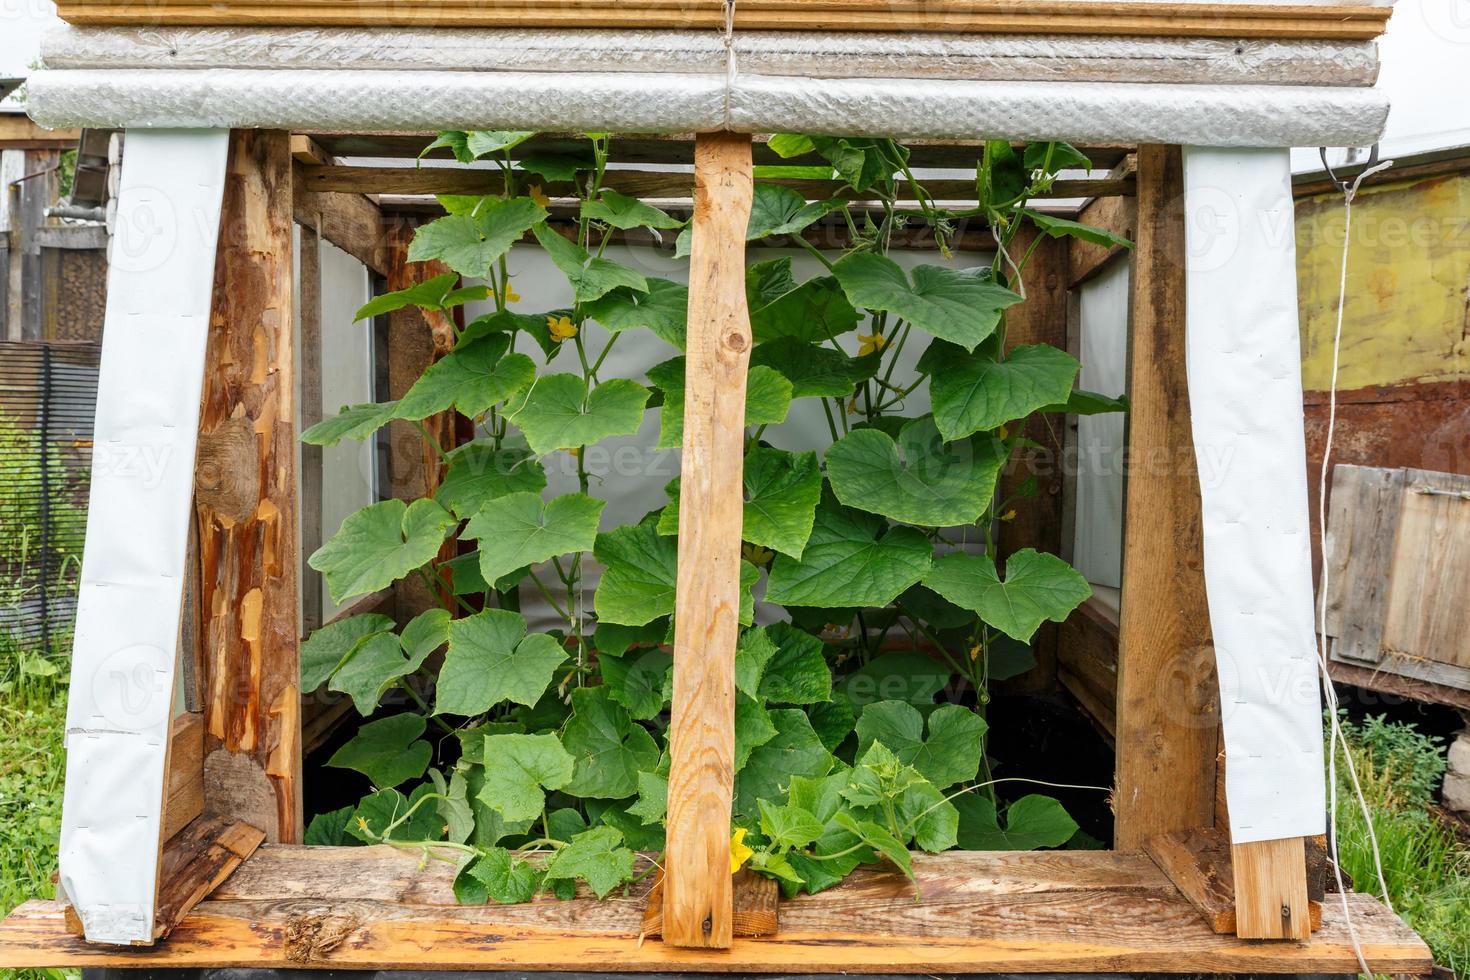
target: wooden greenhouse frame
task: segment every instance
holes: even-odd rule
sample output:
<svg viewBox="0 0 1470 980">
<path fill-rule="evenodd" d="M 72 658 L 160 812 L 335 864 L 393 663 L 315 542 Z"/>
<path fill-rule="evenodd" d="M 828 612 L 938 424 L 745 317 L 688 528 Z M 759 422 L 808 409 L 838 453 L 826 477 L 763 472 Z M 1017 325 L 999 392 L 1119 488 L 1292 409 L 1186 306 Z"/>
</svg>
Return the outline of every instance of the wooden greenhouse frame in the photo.
<svg viewBox="0 0 1470 980">
<path fill-rule="evenodd" d="M 235 129 L 230 136 L 202 393 L 184 649 L 188 711 L 176 718 L 169 738 L 152 946 L 89 944 L 71 910 L 48 900 L 24 903 L 0 925 L 0 966 L 490 969 L 644 972 L 917 973 L 1056 972 L 1273 973 L 1357 972 L 1358 960 L 1339 896 L 1324 896 L 1322 842 L 1300 837 L 1231 845 L 1226 817 L 1220 718 L 1202 560 L 1200 486 L 1192 470 L 1134 473 L 1127 482 L 1116 724 L 1116 850 L 915 854 L 916 882 L 870 867 L 829 891 L 781 902 L 773 933 L 769 893 L 728 875 L 733 726 L 731 717 L 741 482 L 738 453 L 750 336 L 742 274 L 753 162 L 773 161 L 760 138 L 725 132 L 618 139 L 608 186 L 644 196 L 691 198 L 693 219 L 679 577 L 666 877 L 660 886 L 661 939 L 647 937 L 648 882 L 609 898 L 469 908 L 455 904 L 449 867 L 386 847 L 303 847 L 301 748 L 326 720 L 302 716 L 298 655 L 303 558 L 320 538 L 320 484 L 309 449 L 296 467 L 297 384 L 305 395 L 300 424 L 315 422 L 323 354 L 316 244 L 331 241 L 398 289 L 434 272 L 406 263 L 407 243 L 422 207 L 394 195 L 493 191 L 498 177 L 486 171 L 342 166 L 338 157 L 415 156 L 424 133 Z M 1057 184 L 1055 197 L 1091 199 L 1076 218 L 1134 239 L 1128 379 L 1130 453 L 1192 459 L 1191 417 L 1185 372 L 1184 162 L 1179 145 L 1083 146 L 1104 176 Z M 979 3 L 930 30 L 1129 32 L 1365 38 L 1381 31 L 1387 8 L 1216 6 L 1183 14 L 1156 3 Z M 1010 318 L 1007 343 L 1065 343 L 1069 293 L 1117 257 L 1117 249 L 1047 237 L 1034 254 L 1038 285 Z M 1427 973 L 1428 948 L 1371 895 L 1346 897 L 1363 955 L 1378 973 Z M 530 25 L 705 24 L 720 4 L 637 2 L 542 10 Z M 452 342 L 452 330 L 404 311 L 388 324 L 390 388 L 402 388 Z M 171 23 L 323 23 L 309 5 L 151 3 L 149 17 Z M 1022 504 L 1001 548 L 1059 548 L 1061 493 L 1043 492 Z M 392 440 L 394 490 L 416 495 L 437 478 L 421 446 Z M 815 15 L 800 2 L 742 0 L 736 14 L 761 28 Z M 922 4 L 886 3 L 880 15 L 825 2 L 866 29 L 912 26 Z M 914 166 L 941 167 L 976 157 L 977 142 L 917 143 Z M 132 23 L 125 5 L 75 0 L 61 9 L 75 23 Z M 1055 676 L 1055 633 L 1038 648 L 1041 677 Z M 930 187 L 939 199 L 973 196 L 971 181 Z M 814 199 L 837 189 L 820 181 L 789 181 Z M 293 287 L 293 225 L 300 229 L 301 287 Z M 635 165 L 693 162 L 693 174 Z M 392 609 L 389 592 L 358 605 Z M 554 148 L 563 137 L 544 133 L 531 144 Z M 452 441 L 452 418 L 429 422 Z M 964 233 L 983 248 L 984 229 Z"/>
</svg>

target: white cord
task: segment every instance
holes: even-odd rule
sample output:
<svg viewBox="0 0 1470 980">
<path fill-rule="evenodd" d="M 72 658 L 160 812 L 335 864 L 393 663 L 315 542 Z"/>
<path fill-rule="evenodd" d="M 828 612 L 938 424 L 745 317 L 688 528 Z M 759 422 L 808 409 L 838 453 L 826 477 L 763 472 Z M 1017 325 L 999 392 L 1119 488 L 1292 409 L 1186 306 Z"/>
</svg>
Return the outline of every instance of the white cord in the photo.
<svg viewBox="0 0 1470 980">
<path fill-rule="evenodd" d="M 735 86 L 737 74 L 737 66 L 733 40 L 734 19 L 736 0 L 724 0 L 724 27 L 723 40 L 726 58 L 726 79 L 724 97 L 724 129 L 730 132 L 732 125 L 732 94 Z"/>
<path fill-rule="evenodd" d="M 1330 843 L 1334 874 L 1353 950 L 1364 976 L 1372 977 L 1373 973 L 1366 960 L 1351 914 L 1339 856 L 1337 773 L 1337 748 L 1341 746 L 1353 790 L 1365 821 L 1384 904 L 1393 911 L 1372 819 L 1340 721 L 1337 696 L 1330 676 L 1326 629 L 1326 608 L 1330 573 L 1326 555 L 1325 536 L 1328 515 L 1326 508 L 1328 478 L 1335 431 L 1339 361 L 1347 286 L 1347 276 L 1351 231 L 1352 205 L 1361 184 L 1366 178 L 1391 166 L 1394 161 L 1388 160 L 1366 169 L 1348 185 L 1343 187 L 1345 224 L 1340 269 L 1339 297 L 1334 335 L 1327 432 L 1319 477 L 1319 518 L 1322 559 L 1318 605 L 1317 652 L 1325 699 L 1328 705 L 1330 736 L 1328 750 L 1329 817 L 1331 824 Z"/>
</svg>

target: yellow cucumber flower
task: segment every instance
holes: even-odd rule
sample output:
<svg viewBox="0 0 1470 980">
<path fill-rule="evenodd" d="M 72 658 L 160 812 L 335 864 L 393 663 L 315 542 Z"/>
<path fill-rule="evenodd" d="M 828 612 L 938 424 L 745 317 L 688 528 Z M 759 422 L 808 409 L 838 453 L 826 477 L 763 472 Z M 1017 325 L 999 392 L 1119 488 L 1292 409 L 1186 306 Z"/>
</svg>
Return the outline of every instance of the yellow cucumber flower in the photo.
<svg viewBox="0 0 1470 980">
<path fill-rule="evenodd" d="M 507 304 L 520 301 L 522 297 L 515 292 L 511 284 L 507 281 L 502 291 L 502 296 Z"/>
<path fill-rule="evenodd" d="M 860 342 L 858 353 L 859 357 L 884 349 L 887 344 L 887 340 L 880 332 L 868 335 L 857 335 Z"/>
<path fill-rule="evenodd" d="M 731 839 L 730 854 L 731 874 L 735 874 L 755 852 L 743 842 L 747 832 L 746 828 L 742 827 L 735 830 L 732 834 Z"/>
<path fill-rule="evenodd" d="M 528 195 L 534 202 L 544 209 L 550 208 L 550 200 L 540 185 L 534 185 L 529 188 Z"/>
<path fill-rule="evenodd" d="M 770 563 L 774 556 L 774 552 L 761 546 L 745 542 L 742 546 L 742 556 L 753 565 L 764 566 Z"/>
<path fill-rule="evenodd" d="M 577 336 L 578 329 L 568 316 L 555 317 L 547 315 L 547 325 L 549 333 L 553 340 L 559 343 Z"/>
</svg>

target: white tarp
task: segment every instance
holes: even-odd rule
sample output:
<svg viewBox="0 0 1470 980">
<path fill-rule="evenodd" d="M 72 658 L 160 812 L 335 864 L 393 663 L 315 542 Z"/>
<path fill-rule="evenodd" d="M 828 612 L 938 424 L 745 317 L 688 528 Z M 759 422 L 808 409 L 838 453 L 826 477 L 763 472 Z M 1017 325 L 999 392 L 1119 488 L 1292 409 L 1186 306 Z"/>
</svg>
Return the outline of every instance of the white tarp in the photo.
<svg viewBox="0 0 1470 980">
<path fill-rule="evenodd" d="M 110 260 L 87 527 L 73 651 L 66 735 L 67 762 L 59 859 L 61 889 L 80 917 L 88 940 L 115 943 L 152 942 L 167 744 L 172 715 L 205 354 L 228 141 L 224 130 L 128 132 Z"/>
<path fill-rule="evenodd" d="M 1226 761 L 1226 793 L 1234 843 L 1321 834 L 1326 829 L 1322 713 L 1315 647 L 1292 193 L 1288 149 L 1228 150 L 1187 147 L 1184 151 L 1187 264 L 1187 367 L 1195 449 L 1200 465 L 1206 589 L 1218 669 Z"/>
</svg>

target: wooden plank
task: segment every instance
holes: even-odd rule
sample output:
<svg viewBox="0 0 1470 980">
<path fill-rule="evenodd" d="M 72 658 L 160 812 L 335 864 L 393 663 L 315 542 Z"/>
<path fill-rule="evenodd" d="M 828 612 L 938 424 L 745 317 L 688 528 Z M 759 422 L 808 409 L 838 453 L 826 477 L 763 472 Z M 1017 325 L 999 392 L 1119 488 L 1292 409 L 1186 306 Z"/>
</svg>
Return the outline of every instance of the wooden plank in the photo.
<svg viewBox="0 0 1470 980">
<path fill-rule="evenodd" d="M 1185 265 L 1182 156 L 1178 147 L 1148 145 L 1139 147 L 1137 245 L 1133 266 L 1128 393 L 1131 400 L 1126 442 L 1130 467 L 1126 477 L 1117 705 L 1116 848 L 1137 851 L 1150 837 L 1213 823 L 1218 701 L 1202 566 L 1201 500 L 1193 451 L 1184 353 Z"/>
<path fill-rule="evenodd" d="M 305 189 L 311 192 L 362 193 L 416 195 L 439 194 L 500 194 L 504 188 L 504 175 L 498 171 L 430 166 L 412 168 L 335 165 L 303 165 L 300 170 Z M 689 198 L 694 182 L 694 173 L 674 171 L 609 170 L 602 186 L 639 198 Z M 1135 189 L 1130 176 L 1059 180 L 1041 199 L 1131 195 Z M 838 198 L 848 200 L 869 198 L 842 181 L 781 178 L 762 178 L 761 182 L 798 189 L 811 200 Z M 924 188 L 936 200 L 973 200 L 975 189 L 973 180 L 939 179 L 922 181 Z M 570 182 L 543 182 L 543 191 L 553 197 L 577 197 L 577 188 Z M 912 199 L 913 193 L 907 180 L 895 181 L 896 197 L 901 200 Z"/>
<path fill-rule="evenodd" d="M 298 293 L 299 354 L 300 404 L 298 411 L 299 427 L 304 432 L 323 418 L 322 366 L 321 277 L 320 238 L 314 226 L 299 225 Z M 300 447 L 299 508 L 300 567 L 302 602 L 301 635 L 307 636 L 322 624 L 324 606 L 323 577 L 306 563 L 323 541 L 323 454 L 321 446 L 302 443 Z"/>
<path fill-rule="evenodd" d="M 1331 677 L 1336 682 L 1395 697 L 1451 706 L 1470 713 L 1470 678 L 1460 687 L 1450 686 L 1435 680 L 1405 676 L 1378 668 L 1363 667 L 1334 660 L 1329 667 Z"/>
<path fill-rule="evenodd" d="M 1146 852 L 1199 912 L 1206 923 L 1216 934 L 1234 934 L 1237 930 L 1235 883 L 1232 850 L 1227 832 L 1214 826 L 1163 835 L 1149 840 L 1145 846 Z M 1315 900 L 1308 898 L 1308 913 L 1311 930 L 1321 929 L 1322 924 L 1322 897 L 1320 892 Z M 1325 845 L 1321 854 L 1325 862 Z"/>
<path fill-rule="evenodd" d="M 1324 535 L 1324 556 L 1327 588 L 1325 633 L 1331 640 L 1331 659 L 1376 665 L 1382 658 L 1382 634 L 1392 557 L 1402 503 L 1405 471 L 1339 464 L 1333 469 L 1333 483 Z"/>
<path fill-rule="evenodd" d="M 226 817 L 211 816 L 197 818 L 182 832 L 166 844 L 162 855 L 155 938 L 165 938 L 195 906 L 219 886 L 264 841 L 265 833 L 259 829 Z"/>
<path fill-rule="evenodd" d="M 730 863 L 730 827 L 734 774 L 734 652 L 739 629 L 739 587 L 746 376 L 752 338 L 744 285 L 745 243 L 753 192 L 750 138 L 741 134 L 701 134 L 696 142 L 695 204 L 689 274 L 689 316 L 680 496 L 681 527 L 677 578 L 663 925 L 665 941 L 678 946 L 728 948 L 733 926 Z"/>
<path fill-rule="evenodd" d="M 1470 476 L 1411 469 L 1404 474 L 1404 489 L 1392 559 L 1381 643 L 1384 653 L 1470 671 L 1470 602 L 1465 601 L 1465 584 L 1470 581 Z"/>
<path fill-rule="evenodd" d="M 1118 656 L 1118 618 L 1116 613 L 1094 598 L 1083 603 L 1060 626 L 1057 648 L 1058 680 L 1077 700 L 1110 742 L 1115 745 Z"/>
<path fill-rule="evenodd" d="M 1135 197 L 1100 197 L 1083 208 L 1076 218 L 1079 222 L 1103 229 L 1133 242 L 1136 235 L 1137 203 Z M 1075 289 L 1101 271 L 1115 258 L 1130 251 L 1122 246 L 1103 246 L 1072 238 L 1069 255 L 1068 281 L 1071 288 Z"/>
<path fill-rule="evenodd" d="M 295 373 L 289 134 L 276 131 L 237 131 L 231 137 L 205 374 L 196 501 L 201 576 L 200 631 L 204 649 L 206 739 L 205 790 L 209 807 L 262 829 L 270 841 L 299 842 L 302 832 L 297 589 Z"/>
<path fill-rule="evenodd" d="M 452 892 L 453 865 L 391 848 L 262 848 L 153 951 L 96 947 L 67 936 L 54 902 L 27 902 L 0 926 L 0 967 L 77 966 L 395 969 L 519 970 L 810 973 L 1168 972 L 1173 973 L 1352 973 L 1357 964 L 1338 902 L 1324 906 L 1324 927 L 1308 944 L 1260 943 L 1214 933 L 1146 855 L 1109 852 L 952 853 L 914 856 L 917 886 L 894 872 L 865 867 L 836 889 L 783 902 L 778 936 L 735 940 L 727 952 L 639 940 L 650 878 L 601 902 L 591 896 L 513 906 L 458 906 Z M 1404 924 L 1369 895 L 1349 895 L 1349 904 L 1365 953 L 1378 973 L 1424 973 L 1431 967 L 1430 952 Z"/>
<path fill-rule="evenodd" d="M 424 153 L 437 136 L 437 132 L 306 130 L 320 148 L 335 157 L 418 159 L 422 153 L 426 159 L 453 159 L 446 147 Z M 692 166 L 694 133 L 656 134 L 618 133 L 610 145 L 610 162 L 629 166 L 648 164 Z M 958 139 L 944 140 L 917 139 L 905 141 L 911 168 L 973 168 L 983 153 L 983 141 Z M 584 153 L 588 147 L 584 133 L 549 132 L 532 137 L 511 151 L 515 160 L 532 153 Z M 751 138 L 754 165 L 822 165 L 827 162 L 814 152 L 783 159 L 769 148 L 767 136 L 755 135 Z M 1108 171 L 1136 149 L 1130 145 L 1080 145 L 1096 171 Z"/>
<path fill-rule="evenodd" d="M 378 276 L 388 277 L 389 261 L 386 236 L 387 223 L 378 206 L 361 194 L 313 192 L 304 190 L 298 168 L 293 179 L 294 215 L 298 224 L 315 228 L 319 236 L 351 255 Z"/>
<path fill-rule="evenodd" d="M 203 762 L 204 758 L 204 722 L 202 713 L 186 712 L 174 718 L 171 731 L 164 809 L 162 816 L 163 840 L 170 839 L 202 813 L 204 804 Z"/>
<path fill-rule="evenodd" d="M 779 886 L 775 880 L 758 875 L 747 868 L 743 868 L 732 876 L 732 936 L 746 938 L 776 935 L 778 931 Z M 649 938 L 660 938 L 663 934 L 663 875 L 659 874 L 647 895 L 642 925 L 642 934 Z"/>
<path fill-rule="evenodd" d="M 1304 838 L 1295 838 L 1237 844 L 1231 846 L 1237 920 L 1236 933 L 1241 939 L 1308 939 L 1311 935 L 1311 919 L 1309 911 Z"/>
<path fill-rule="evenodd" d="M 0 113 L 0 149 L 51 149 L 62 150 L 75 148 L 83 130 L 75 128 L 47 129 L 35 123 L 27 116 L 21 113 Z"/>
<path fill-rule="evenodd" d="M 1020 549 L 1030 548 L 1056 555 L 1062 550 L 1063 467 L 1056 464 L 1063 459 L 1064 416 L 1036 415 L 1025 425 L 1024 435 L 1032 444 L 1015 456 L 1000 478 L 999 498 L 1013 515 L 1000 523 L 997 538 L 998 557 L 1003 561 Z M 1065 350 L 1067 343 L 1067 277 L 1070 238 L 1050 238 L 1027 226 L 1018 233 L 1009 247 L 1014 257 L 1025 255 L 1034 243 L 1036 247 L 1023 270 L 1021 282 L 1026 300 L 1006 313 L 1004 339 L 1007 353 L 1022 345 L 1046 344 Z M 1000 686 L 1005 694 L 1044 695 L 1056 690 L 1058 625 L 1049 621 L 1041 625 L 1030 643 L 1037 666 Z M 1034 482 L 1034 493 L 1028 497 L 1019 496 L 1023 483 Z"/>
<path fill-rule="evenodd" d="M 1371 40 L 1382 33 L 1392 9 L 1355 4 L 1324 5 L 1138 2 L 1131 0 L 1079 4 L 1062 0 L 949 0 L 891 0 L 876 8 L 865 0 L 741 0 L 734 13 L 736 29 L 903 31 L 1240 37 L 1278 37 Z M 78 25 L 200 26 L 385 26 L 402 23 L 402 11 L 386 0 L 299 0 L 287 4 L 268 0 L 155 0 L 144 7 L 116 0 L 61 0 L 57 7 L 62 19 Z M 723 5 L 717 0 L 584 0 L 578 4 L 557 0 L 426 0 L 414 6 L 415 22 L 448 27 L 528 27 L 717 29 L 723 26 Z"/>
</svg>

